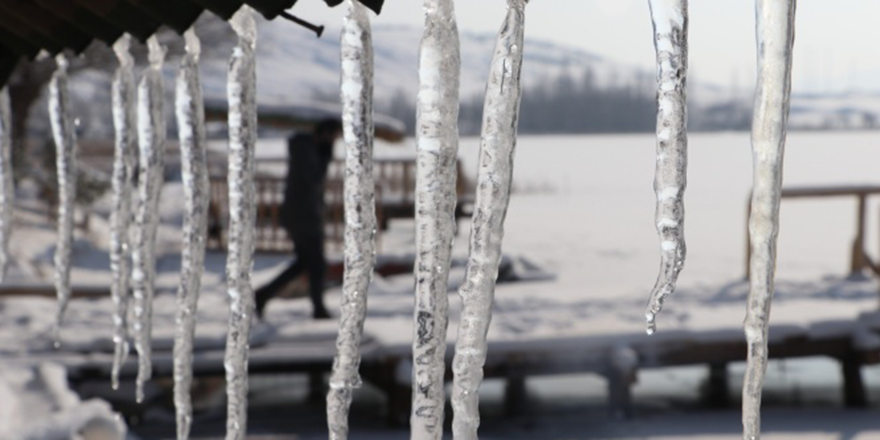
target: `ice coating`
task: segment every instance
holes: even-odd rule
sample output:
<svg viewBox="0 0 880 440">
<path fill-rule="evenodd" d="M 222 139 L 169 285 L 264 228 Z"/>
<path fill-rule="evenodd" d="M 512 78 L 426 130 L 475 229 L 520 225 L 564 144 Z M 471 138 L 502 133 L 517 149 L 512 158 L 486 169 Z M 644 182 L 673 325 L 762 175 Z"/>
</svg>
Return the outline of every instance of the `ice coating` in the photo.
<svg viewBox="0 0 880 440">
<path fill-rule="evenodd" d="M 12 229 L 14 201 L 14 188 L 12 162 L 11 154 L 12 144 L 11 109 L 8 88 L 4 86 L 0 91 L 0 283 L 4 280 L 10 257 L 8 251 L 10 236 Z"/>
<path fill-rule="evenodd" d="M 412 411 L 410 425 L 412 439 L 442 439 L 445 399 L 444 388 L 446 343 L 448 319 L 448 282 L 452 243 L 454 239 L 456 223 L 454 217 L 457 198 L 456 193 L 460 72 L 460 46 L 453 0 L 425 0 L 424 5 L 426 14 L 425 29 L 421 44 L 419 73 L 420 83 L 417 101 L 416 135 L 417 139 L 416 222 L 415 305 L 414 314 Z"/>
<path fill-rule="evenodd" d="M 229 107 L 228 122 L 229 132 L 228 177 L 230 222 L 229 227 L 228 256 L 226 268 L 228 293 L 230 305 L 229 323 L 224 363 L 227 385 L 227 440 L 245 440 L 247 427 L 248 357 L 250 328 L 254 307 L 253 291 L 250 280 L 254 247 L 254 225 L 256 215 L 254 173 L 254 150 L 257 130 L 255 53 L 256 45 L 256 28 L 251 7 L 244 6 L 229 20 L 238 36 L 238 44 L 233 50 L 229 68 L 227 92 Z"/>
<path fill-rule="evenodd" d="M 753 171 L 754 175 L 749 228 L 751 242 L 750 283 L 744 328 L 748 350 L 748 357 L 743 386 L 743 439 L 755 440 L 760 438 L 760 414 L 762 390 L 768 355 L 768 330 L 770 309 L 773 294 L 777 236 L 779 228 L 779 207 L 782 179 L 786 128 L 790 104 L 791 72 L 796 0 L 758 0 L 756 4 L 758 63 L 758 71 L 752 130 Z"/>
<path fill-rule="evenodd" d="M 152 376 L 151 357 L 151 327 L 152 304 L 155 286 L 155 243 L 159 217 L 159 198 L 163 180 L 166 133 L 164 114 L 164 94 L 162 80 L 162 67 L 165 51 L 153 35 L 148 41 L 148 46 L 150 65 L 145 69 L 137 91 L 138 95 L 137 121 L 139 153 L 138 200 L 132 257 L 132 284 L 134 300 L 134 319 L 133 328 L 135 347 L 138 354 L 138 372 L 136 386 L 136 398 L 138 402 L 143 402 L 143 386 Z"/>
<path fill-rule="evenodd" d="M 491 318 L 491 309 L 500 258 L 504 224 L 510 197 L 521 93 L 520 75 L 523 57 L 523 40 L 526 0 L 509 0 L 508 13 L 499 33 L 489 74 L 485 100 L 475 201 L 465 282 L 458 292 L 463 302 L 452 368 L 454 381 L 451 396 L 453 412 L 453 437 L 458 440 L 475 440 L 480 422 L 478 392 L 482 381 L 487 349 L 487 335 Z"/>
<path fill-rule="evenodd" d="M 177 314 L 173 354 L 174 374 L 174 401 L 176 412 L 178 440 L 189 438 L 192 416 L 192 408 L 190 392 L 192 384 L 193 343 L 196 323 L 196 313 L 204 261 L 207 232 L 207 215 L 209 195 L 209 185 L 206 154 L 206 141 L 204 121 L 204 108 L 198 68 L 200 45 L 195 31 L 191 28 L 185 32 L 186 52 L 182 59 L 176 82 L 176 93 L 175 106 L 179 137 L 185 210 L 183 222 L 183 239 L 180 281 L 177 296 Z"/>
<path fill-rule="evenodd" d="M 109 253 L 112 276 L 111 295 L 113 303 L 114 345 L 114 354 L 111 380 L 113 388 L 117 390 L 120 368 L 127 358 L 129 350 L 127 322 L 131 268 L 130 255 L 129 230 L 131 218 L 131 203 L 135 168 L 137 164 L 137 141 L 136 134 L 135 85 L 133 69 L 134 61 L 129 51 L 130 45 L 130 36 L 126 34 L 117 40 L 113 47 L 119 62 L 112 84 L 112 108 L 115 136 L 112 181 L 112 210 L 110 218 L 110 238 Z"/>
<path fill-rule="evenodd" d="M 58 306 L 55 322 L 54 337 L 56 346 L 59 346 L 59 334 L 63 319 L 71 294 L 70 277 L 76 191 L 76 165 L 77 145 L 75 129 L 71 113 L 68 86 L 68 62 L 64 54 L 59 54 L 56 58 L 57 68 L 52 77 L 49 87 L 49 113 L 53 136 L 56 147 L 56 162 L 58 202 L 58 238 L 54 257 L 55 269 L 55 284 L 58 301 Z"/>
<path fill-rule="evenodd" d="M 684 233 L 684 194 L 686 186 L 687 150 L 687 96 L 688 40 L 688 0 L 648 0 L 653 24 L 657 71 L 657 155 L 654 188 L 657 195 L 656 210 L 656 225 L 661 245 L 661 260 L 659 274 L 650 296 L 645 313 L 648 335 L 656 331 L 656 317 L 662 308 L 665 298 L 674 291 L 679 274 L 685 264 L 686 248 Z"/>
<path fill-rule="evenodd" d="M 360 362 L 360 347 L 367 304 L 366 296 L 375 262 L 375 245 L 374 240 L 376 225 L 374 198 L 373 156 L 373 142 L 374 128 L 372 118 L 373 94 L 373 52 L 370 22 L 365 8 L 359 1 L 349 0 L 349 9 L 344 22 L 341 40 L 341 100 L 343 107 L 343 132 L 346 151 L 344 193 L 345 230 L 344 235 L 344 271 L 339 328 L 327 402 L 328 426 L 331 440 L 343 440 L 348 438 L 348 416 L 353 390 L 362 384 L 358 371 Z"/>
</svg>

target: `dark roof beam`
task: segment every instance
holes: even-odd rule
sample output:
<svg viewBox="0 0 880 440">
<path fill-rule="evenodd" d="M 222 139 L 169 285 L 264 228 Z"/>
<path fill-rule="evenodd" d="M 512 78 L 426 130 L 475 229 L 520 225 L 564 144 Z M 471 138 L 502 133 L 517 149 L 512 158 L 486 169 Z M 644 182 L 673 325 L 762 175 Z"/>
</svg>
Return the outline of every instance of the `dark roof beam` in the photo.
<svg viewBox="0 0 880 440">
<path fill-rule="evenodd" d="M 229 20 L 232 16 L 243 4 L 241 0 L 192 0 L 196 3 L 225 20 Z"/>
<path fill-rule="evenodd" d="M 4 3 L 15 17 L 37 30 L 45 36 L 65 48 L 69 48 L 79 54 L 90 44 L 93 39 L 91 35 L 84 33 L 73 27 L 50 9 L 45 8 L 29 0 L 6 0 Z"/>
<path fill-rule="evenodd" d="M 16 17 L 15 13 L 10 11 L 9 6 L 0 1 L 0 27 L 4 28 L 14 35 L 39 47 L 46 50 L 53 55 L 60 53 L 64 49 L 63 45 L 49 38 Z"/>
<path fill-rule="evenodd" d="M 110 45 L 111 45 L 124 33 L 123 29 L 106 20 L 99 15 L 87 9 L 80 6 L 75 2 L 71 0 L 34 0 L 44 7 L 52 10 L 69 24 L 74 27 Z"/>
<path fill-rule="evenodd" d="M 139 10 L 129 3 L 122 0 L 67 0 L 73 1 L 94 13 L 105 18 L 124 30 L 142 42 L 145 42 L 162 24 Z"/>
<path fill-rule="evenodd" d="M 0 44 L 11 49 L 20 55 L 29 59 L 33 59 L 38 55 L 40 48 L 10 32 L 0 25 Z"/>
<path fill-rule="evenodd" d="M 150 16 L 182 35 L 196 20 L 204 9 L 188 0 L 126 0 L 130 3 Z"/>
</svg>

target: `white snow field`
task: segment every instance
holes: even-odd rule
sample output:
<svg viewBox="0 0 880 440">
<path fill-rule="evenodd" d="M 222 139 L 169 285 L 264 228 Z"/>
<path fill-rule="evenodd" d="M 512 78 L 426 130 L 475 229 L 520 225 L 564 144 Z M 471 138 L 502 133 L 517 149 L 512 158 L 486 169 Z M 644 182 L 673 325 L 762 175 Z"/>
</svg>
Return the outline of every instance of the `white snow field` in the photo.
<svg viewBox="0 0 880 440">
<path fill-rule="evenodd" d="M 688 193 L 686 198 L 688 263 L 657 321 L 657 335 L 645 336 L 643 306 L 656 277 L 659 252 L 654 216 L 655 141 L 653 135 L 520 137 L 517 148 L 512 196 L 506 222 L 504 254 L 524 257 L 557 276 L 551 281 L 498 284 L 489 342 L 508 341 L 525 344 L 545 338 L 576 337 L 586 346 L 611 337 L 650 343 L 681 331 L 741 337 L 748 286 L 744 280 L 746 203 L 752 176 L 748 133 L 694 134 L 689 139 Z M 708 411 L 696 399 L 705 368 L 690 367 L 665 370 L 641 370 L 634 391 L 636 418 L 628 422 L 606 419 L 604 380 L 592 374 L 529 379 L 530 409 L 519 418 L 501 417 L 498 380 L 484 383 L 481 438 L 733 439 L 742 437 L 739 410 Z M 864 324 L 876 322 L 878 283 L 868 276 L 847 278 L 851 243 L 855 227 L 855 200 L 843 199 L 783 200 L 777 264 L 777 291 L 770 320 L 772 325 L 808 329 L 811 333 L 852 331 L 858 316 Z M 839 368 L 831 361 L 809 359 L 770 362 L 765 390 L 764 437 L 768 439 L 880 439 L 876 413 L 841 410 Z M 880 132 L 794 132 L 788 136 L 784 186 L 832 184 L 880 184 Z M 52 298 L 0 298 L 0 369 L 7 370 L 53 356 L 51 332 L 56 304 Z M 153 346 L 156 351 L 169 351 L 172 344 L 181 242 L 182 190 L 172 177 L 161 195 L 161 223 L 157 245 L 157 292 L 153 313 Z M 56 231 L 29 201 L 20 196 L 10 246 L 12 260 L 6 285 L 34 283 L 51 285 Z M 376 343 L 411 347 L 414 277 L 406 275 L 372 281 L 365 332 Z M 71 301 L 60 337 L 64 353 L 104 353 L 112 359 L 113 305 L 110 298 Z M 307 300 L 276 300 L 267 309 L 267 323 L 255 325 L 250 346 L 257 347 L 269 340 L 334 340 L 336 322 L 310 322 Z M 225 254 L 208 253 L 203 277 L 195 344 L 198 350 L 224 348 L 228 308 L 223 277 Z M 89 235 L 77 229 L 73 252 L 72 285 L 76 287 L 110 287 L 106 213 L 110 195 L 94 209 Z M 353 397 L 351 438 L 409 438 L 406 430 L 386 430 L 380 420 L 381 397 L 368 387 Z M 395 221 L 380 239 L 380 255 L 413 253 L 415 236 L 412 221 Z M 282 438 L 327 438 L 321 410 L 285 418 L 299 434 Z M 285 266 L 285 255 L 255 255 L 254 286 L 261 286 Z M 253 382 L 252 411 L 269 413 L 266 402 L 278 402 L 277 391 Z M 475 175 L 478 138 L 465 138 L 459 152 L 471 179 Z M 878 255 L 878 202 L 869 203 L 868 250 Z M 872 405 L 879 404 L 880 370 L 864 368 Z M 216 425 L 222 434 L 223 417 L 197 418 L 193 422 L 193 439 Z M 455 341 L 461 300 L 451 292 L 448 341 Z M 467 257 L 468 222 L 462 222 L 452 253 L 455 259 Z M 18 399 L 40 399 L 40 389 L 10 385 L 4 376 L 0 381 Z M 400 147 L 376 144 L 377 154 L 415 155 L 413 140 Z M 0 426 L 19 427 L 42 419 L 24 419 L 0 410 Z M 743 367 L 731 366 L 731 395 L 737 398 Z M 458 288 L 464 276 L 462 267 L 451 268 L 450 289 Z M 133 404 L 132 384 L 124 382 L 117 399 Z M 339 305 L 339 287 L 328 291 L 328 305 Z M 153 420 L 173 427 L 173 416 Z M 57 414 L 59 410 L 44 405 L 42 414 Z M 258 156 L 274 154 L 258 144 Z M 260 429 L 258 412 L 249 427 Z"/>
</svg>

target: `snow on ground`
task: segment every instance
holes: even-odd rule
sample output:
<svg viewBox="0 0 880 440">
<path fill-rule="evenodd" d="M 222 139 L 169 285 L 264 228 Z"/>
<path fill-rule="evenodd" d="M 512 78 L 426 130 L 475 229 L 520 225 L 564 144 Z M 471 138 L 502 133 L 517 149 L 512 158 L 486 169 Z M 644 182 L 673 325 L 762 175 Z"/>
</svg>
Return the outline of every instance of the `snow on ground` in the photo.
<svg viewBox="0 0 880 440">
<path fill-rule="evenodd" d="M 33 368 L 8 368 L 0 369 L 0 393 L 3 397 L 0 401 L 0 440 L 112 440 L 126 438 L 126 426 L 106 402 L 94 399 L 83 402 L 68 386 L 64 367 L 52 364 L 43 364 Z"/>
<path fill-rule="evenodd" d="M 659 244 L 654 228 L 654 141 L 650 135 L 617 136 L 521 137 L 517 150 L 514 193 L 507 220 L 504 254 L 524 256 L 557 276 L 551 281 L 499 285 L 489 340 L 523 340 L 551 336 L 641 335 L 644 331 L 643 307 L 659 263 Z M 658 321 L 659 335 L 674 329 L 739 331 L 745 312 L 744 254 L 746 201 L 751 180 L 751 159 L 748 135 L 741 133 L 691 135 L 686 234 L 689 252 L 677 293 L 670 297 Z M 778 264 L 778 291 L 771 318 L 772 323 L 804 325 L 817 320 L 853 320 L 860 314 L 878 310 L 877 282 L 869 277 L 846 278 L 855 223 L 854 199 L 784 200 Z M 787 147 L 786 186 L 830 184 L 880 184 L 880 148 L 874 145 L 880 134 L 872 132 L 848 133 L 791 133 Z M 712 413 L 712 417 L 660 414 L 655 424 L 643 419 L 625 429 L 606 424 L 594 431 L 580 431 L 578 416 L 560 409 L 559 414 L 545 414 L 532 421 L 542 438 L 738 438 L 736 412 Z M 163 193 L 163 212 L 154 331 L 155 345 L 170 348 L 173 329 L 173 311 L 179 261 L 180 184 L 168 184 Z M 54 301 L 41 298 L 5 298 L 0 303 L 0 356 L 51 350 L 49 338 Z M 367 332 L 386 344 L 408 344 L 411 333 L 412 276 L 377 279 L 370 292 Z M 42 274 L 44 283 L 50 283 L 54 231 L 37 212 L 20 210 L 11 247 L 19 260 L 18 282 Z M 74 300 L 61 339 L 65 349 L 80 351 L 111 351 L 111 303 L 107 300 Z M 208 254 L 199 311 L 198 344 L 204 347 L 223 347 L 226 320 L 223 272 L 225 256 Z M 254 344 L 264 343 L 269 334 L 335 338 L 334 324 L 310 322 L 308 302 L 279 300 L 268 306 L 268 325 L 256 329 Z M 855 426 L 871 426 L 858 413 L 821 411 L 807 428 L 769 417 L 770 438 L 877 438 L 860 430 L 851 435 L 843 428 L 851 418 Z M 98 219 L 88 237 L 80 234 L 74 249 L 73 285 L 103 287 L 110 286 L 105 234 Z M 413 223 L 397 220 L 381 238 L 381 253 L 406 254 L 413 252 Z M 254 285 L 264 284 L 287 263 L 284 255 L 260 255 L 255 259 Z M 878 203 L 869 203 L 868 251 L 878 254 Z M 468 172 L 474 174 L 478 139 L 465 139 L 460 153 Z M 487 419 L 487 438 L 517 438 L 491 417 Z M 469 223 L 464 221 L 454 247 L 455 257 L 466 257 Z M 556 386 L 542 379 L 533 383 L 552 400 L 571 386 Z M 450 342 L 456 337 L 459 300 L 451 296 Z M 377 147 L 396 155 L 411 154 L 411 143 L 401 148 Z M 338 289 L 329 290 L 327 303 L 338 305 Z M 665 381 L 644 376 L 639 388 Z M 558 420 L 564 432 L 542 424 L 549 420 Z M 461 269 L 452 273 L 453 284 L 464 275 Z M 386 430 L 376 438 L 393 438 Z"/>
</svg>

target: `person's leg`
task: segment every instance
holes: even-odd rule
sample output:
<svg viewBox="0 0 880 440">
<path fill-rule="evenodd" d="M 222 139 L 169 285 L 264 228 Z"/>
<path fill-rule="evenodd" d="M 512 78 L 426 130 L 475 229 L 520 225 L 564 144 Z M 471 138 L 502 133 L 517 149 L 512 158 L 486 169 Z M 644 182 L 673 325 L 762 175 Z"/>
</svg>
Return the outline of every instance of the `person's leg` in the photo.
<svg viewBox="0 0 880 440">
<path fill-rule="evenodd" d="M 295 260 L 280 274 L 268 284 L 257 290 L 255 294 L 256 312 L 258 318 L 262 320 L 264 310 L 268 302 L 275 297 L 291 282 L 300 276 L 305 268 L 305 263 L 298 252 Z"/>
<path fill-rule="evenodd" d="M 326 273 L 326 263 L 324 255 L 324 248 L 323 237 L 318 234 L 309 234 L 308 237 L 303 237 L 299 244 L 298 253 L 302 260 L 308 274 L 310 299 L 313 306 L 313 317 L 317 319 L 324 319 L 330 317 L 324 304 L 323 297 L 324 288 Z"/>
<path fill-rule="evenodd" d="M 327 265 L 324 252 L 323 236 L 319 238 L 315 244 L 308 262 L 308 271 L 310 290 L 310 297 L 313 307 L 313 317 L 316 319 L 327 319 L 331 317 L 325 306 L 323 296 L 325 288 Z"/>
</svg>

